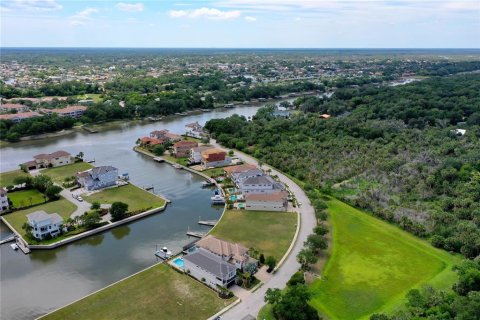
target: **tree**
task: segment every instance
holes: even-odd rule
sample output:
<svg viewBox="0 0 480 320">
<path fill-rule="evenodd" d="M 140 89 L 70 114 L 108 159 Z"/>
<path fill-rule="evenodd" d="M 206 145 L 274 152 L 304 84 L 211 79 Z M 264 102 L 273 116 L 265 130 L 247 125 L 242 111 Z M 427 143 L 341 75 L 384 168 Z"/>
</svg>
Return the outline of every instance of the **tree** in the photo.
<svg viewBox="0 0 480 320">
<path fill-rule="evenodd" d="M 58 199 L 59 198 L 59 194 L 62 190 L 62 188 L 56 185 L 52 184 L 46 187 L 45 194 L 50 200 Z"/>
<path fill-rule="evenodd" d="M 320 319 L 318 315 L 316 310 L 308 304 L 309 299 L 310 301 L 311 295 L 309 289 L 304 285 L 296 285 L 294 286 L 288 287 L 287 291 L 283 294 L 282 294 L 280 299 L 277 303 L 273 304 L 273 312 L 278 319 L 287 320 L 316 320 Z"/>
<path fill-rule="evenodd" d="M 93 210 L 99 210 L 101 207 L 100 203 L 95 201 L 95 202 L 92 203 L 91 208 Z"/>
<path fill-rule="evenodd" d="M 326 235 L 329 231 L 328 227 L 322 224 L 318 224 L 314 229 L 314 233 L 321 236 Z"/>
<path fill-rule="evenodd" d="M 163 155 L 166 149 L 165 148 L 163 145 L 159 144 L 160 145 L 156 145 L 153 149 L 154 150 L 152 150 L 155 155 L 159 156 Z"/>
<path fill-rule="evenodd" d="M 271 288 L 267 289 L 264 299 L 264 302 L 274 305 L 279 302 L 282 296 L 282 293 L 280 289 L 276 288 L 272 289 L 273 288 Z"/>
<path fill-rule="evenodd" d="M 48 176 L 42 174 L 35 176 L 32 180 L 32 184 L 34 188 L 43 193 L 45 192 L 48 186 L 52 184 L 52 179 Z"/>
<path fill-rule="evenodd" d="M 267 272 L 272 272 L 276 265 L 276 259 L 274 257 L 270 256 L 268 256 L 265 261 L 265 262 L 268 267 Z"/>
<path fill-rule="evenodd" d="M 298 253 L 297 257 L 297 261 L 301 264 L 302 270 L 307 270 L 309 269 L 309 265 L 316 263 L 317 259 L 318 259 L 314 252 L 309 248 L 304 248 Z"/>
<path fill-rule="evenodd" d="M 83 227 L 84 225 L 87 229 L 91 229 L 97 227 L 97 226 L 101 220 L 101 218 L 98 212 L 95 211 L 91 211 L 93 212 L 86 213 L 79 218 L 82 220 Z"/>
<path fill-rule="evenodd" d="M 113 202 L 111 206 L 110 211 L 113 221 L 118 221 L 124 219 L 128 210 L 128 204 L 121 202 Z"/>
<path fill-rule="evenodd" d="M 322 250 L 326 249 L 328 245 L 326 239 L 321 235 L 316 234 L 312 234 L 307 237 L 307 241 L 305 242 L 305 246 L 309 247 L 314 253 L 318 253 L 321 249 Z"/>
<path fill-rule="evenodd" d="M 263 253 L 261 253 L 259 257 L 259 260 L 260 264 L 263 264 L 261 265 L 265 264 L 265 257 Z"/>
<path fill-rule="evenodd" d="M 27 188 L 31 186 L 32 182 L 32 178 L 29 176 L 17 176 L 19 177 L 15 177 L 14 180 L 13 179 L 15 185 L 25 185 Z"/>
<path fill-rule="evenodd" d="M 453 288 L 458 294 L 466 296 L 470 291 L 480 291 L 480 260 L 474 261 L 468 260 L 464 260 L 461 264 L 454 267 L 454 271 L 456 271 L 458 275 L 458 281 L 454 284 Z"/>
</svg>

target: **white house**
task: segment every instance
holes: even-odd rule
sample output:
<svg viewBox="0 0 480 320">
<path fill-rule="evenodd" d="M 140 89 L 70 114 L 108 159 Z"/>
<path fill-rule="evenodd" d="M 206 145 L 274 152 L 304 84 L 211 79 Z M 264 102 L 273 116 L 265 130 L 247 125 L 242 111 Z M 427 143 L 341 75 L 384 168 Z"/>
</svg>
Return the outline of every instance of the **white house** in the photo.
<svg viewBox="0 0 480 320">
<path fill-rule="evenodd" d="M 190 158 L 189 156 L 190 163 L 195 163 L 193 164 L 201 163 L 202 159 L 202 152 L 212 148 L 213 147 L 207 146 L 198 146 L 200 147 L 195 147 L 190 150 Z"/>
<path fill-rule="evenodd" d="M 238 189 L 244 194 L 253 193 L 273 193 L 284 189 L 283 185 L 277 182 L 269 176 L 264 175 L 262 176 L 254 176 L 246 178 L 237 184 Z"/>
<path fill-rule="evenodd" d="M 0 188 L 0 213 L 1 213 L 8 210 L 9 208 L 9 204 L 7 195 L 7 191 L 4 188 Z"/>
<path fill-rule="evenodd" d="M 48 154 L 39 154 L 34 156 L 34 160 L 24 163 L 28 170 L 32 170 L 41 168 L 56 167 L 70 164 L 74 163 L 74 157 L 69 153 L 65 151 L 61 150 Z"/>
<path fill-rule="evenodd" d="M 63 220 L 61 216 L 56 213 L 49 214 L 42 210 L 36 211 L 27 215 L 28 223 L 32 228 L 32 233 L 35 238 L 40 239 L 44 239 L 48 235 L 53 237 L 57 236 L 60 232 L 63 224 Z"/>
<path fill-rule="evenodd" d="M 246 210 L 274 211 L 286 211 L 288 204 L 288 193 L 285 191 L 278 191 L 274 193 L 250 193 L 246 194 L 245 199 L 246 200 L 245 207 Z"/>
<path fill-rule="evenodd" d="M 116 185 L 116 183 L 118 176 L 118 169 L 112 166 L 100 166 L 85 171 L 79 172 L 76 175 L 78 183 L 84 188 L 89 191 L 100 189 L 107 187 Z"/>
<path fill-rule="evenodd" d="M 184 263 L 184 270 L 193 277 L 203 282 L 210 287 L 217 290 L 217 286 L 227 287 L 234 282 L 236 275 L 236 267 L 230 263 L 226 262 L 220 257 L 204 249 L 200 248 L 195 251 L 183 257 Z"/>
<path fill-rule="evenodd" d="M 246 264 L 250 258 L 248 254 L 248 248 L 236 243 L 232 243 L 215 237 L 210 235 L 208 235 L 200 240 L 195 244 L 197 248 L 200 248 L 208 251 L 220 257 L 225 261 L 233 265 L 238 269 L 242 269 Z"/>
</svg>

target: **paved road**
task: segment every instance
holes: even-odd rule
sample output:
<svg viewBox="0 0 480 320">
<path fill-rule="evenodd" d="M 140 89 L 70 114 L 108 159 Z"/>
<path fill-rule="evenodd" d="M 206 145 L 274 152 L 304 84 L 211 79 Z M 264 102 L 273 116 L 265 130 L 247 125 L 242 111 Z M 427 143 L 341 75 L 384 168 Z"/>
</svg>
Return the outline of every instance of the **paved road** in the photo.
<svg viewBox="0 0 480 320">
<path fill-rule="evenodd" d="M 298 253 L 303 247 L 303 243 L 312 232 L 316 222 L 314 210 L 308 198 L 304 192 L 296 183 L 286 176 L 269 166 L 263 164 L 262 168 L 268 167 L 272 170 L 271 174 L 279 177 L 281 182 L 287 185 L 298 201 L 303 204 L 300 207 L 300 228 L 298 237 L 291 252 L 283 264 L 277 271 L 274 276 L 269 279 L 261 288 L 243 299 L 240 303 L 222 315 L 222 319 L 233 320 L 241 319 L 248 315 L 257 316 L 260 309 L 265 305 L 264 298 L 267 289 L 272 288 L 284 288 L 287 282 L 294 273 L 299 270 L 300 264 L 295 260 Z M 236 151 L 236 156 L 246 162 L 259 165 L 256 159 L 243 153 Z M 218 144 L 213 139 L 211 144 L 218 148 L 225 149 Z"/>
</svg>

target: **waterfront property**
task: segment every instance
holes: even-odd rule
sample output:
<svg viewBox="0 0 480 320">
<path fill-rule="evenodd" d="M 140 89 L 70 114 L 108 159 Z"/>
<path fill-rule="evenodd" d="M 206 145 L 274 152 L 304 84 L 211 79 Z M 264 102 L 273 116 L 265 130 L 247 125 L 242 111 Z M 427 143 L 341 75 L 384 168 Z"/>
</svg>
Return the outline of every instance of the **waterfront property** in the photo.
<svg viewBox="0 0 480 320">
<path fill-rule="evenodd" d="M 42 174 L 51 177 L 53 181 L 54 181 L 60 184 L 67 178 L 74 177 L 78 172 L 87 170 L 93 168 L 93 165 L 86 162 L 78 162 L 67 165 L 58 167 L 48 168 L 41 171 Z"/>
<path fill-rule="evenodd" d="M 201 163 L 202 159 L 202 152 L 213 148 L 210 146 L 197 146 L 199 147 L 195 147 L 191 148 L 189 158 L 189 162 L 192 164 L 197 164 Z"/>
<path fill-rule="evenodd" d="M 183 257 L 184 265 L 184 269 L 186 273 L 200 281 L 204 282 L 208 286 L 216 290 L 218 286 L 223 287 L 227 287 L 234 283 L 237 268 L 232 264 L 225 261 L 219 256 L 203 248 L 199 248 L 191 253 L 186 255 Z"/>
<path fill-rule="evenodd" d="M 257 249 L 266 256 L 272 256 L 279 261 L 285 253 L 290 245 L 296 231 L 297 217 L 297 213 L 289 212 L 248 211 L 244 210 L 226 210 L 221 219 L 213 229 L 210 234 L 218 238 L 243 245 L 244 247 Z"/>
<path fill-rule="evenodd" d="M 201 153 L 202 157 L 201 162 L 202 166 L 207 169 L 209 168 L 216 167 L 221 167 L 229 165 L 231 163 L 231 159 L 226 156 L 226 152 L 222 150 L 215 148 L 211 148 L 206 150 Z"/>
<path fill-rule="evenodd" d="M 67 117 L 78 118 L 82 116 L 88 108 L 86 106 L 76 105 L 71 105 L 73 106 L 68 106 L 64 108 L 44 109 L 40 109 L 41 112 L 47 115 L 57 114 L 58 116 L 63 117 Z"/>
<path fill-rule="evenodd" d="M 29 110 L 29 107 L 26 105 L 9 103 L 0 103 L 0 112 L 5 113 L 16 112 L 14 113 L 25 112 Z"/>
<path fill-rule="evenodd" d="M 211 235 L 208 235 L 197 242 L 195 245 L 197 248 L 201 248 L 221 257 L 225 261 L 233 265 L 238 269 L 242 269 L 248 262 L 250 258 L 248 254 L 248 248 L 245 247 L 237 243 L 232 243 L 215 237 Z"/>
<path fill-rule="evenodd" d="M 186 131 L 186 135 L 192 137 L 200 139 L 206 135 L 204 131 L 202 126 L 197 122 L 190 123 L 186 125 L 185 126 Z"/>
<path fill-rule="evenodd" d="M 370 314 L 392 311 L 404 305 L 404 297 L 410 289 L 426 284 L 439 288 L 450 288 L 457 278 L 452 266 L 460 261 L 460 258 L 435 248 L 428 243 L 404 231 L 397 227 L 363 212 L 335 199 L 331 199 L 327 204 L 333 231 L 333 242 L 331 254 L 324 269 L 322 277 L 314 282 L 311 286 L 312 298 L 311 305 L 331 319 L 367 319 Z"/>
<path fill-rule="evenodd" d="M 32 161 L 29 161 L 23 164 L 29 170 L 33 170 L 42 168 L 46 168 L 62 166 L 74 163 L 74 158 L 70 153 L 61 150 L 48 154 L 39 154 L 34 156 Z"/>
<path fill-rule="evenodd" d="M 286 211 L 288 204 L 288 193 L 285 191 L 276 191 L 278 192 L 266 193 L 247 193 L 245 197 L 245 209 L 248 210 L 273 211 Z"/>
<path fill-rule="evenodd" d="M 118 169 L 112 166 L 100 166 L 84 171 L 76 173 L 77 183 L 86 190 L 90 191 L 104 188 L 116 185 L 118 177 Z"/>
<path fill-rule="evenodd" d="M 245 194 L 254 193 L 275 193 L 279 191 L 284 190 L 284 186 L 280 183 L 275 181 L 272 177 L 265 175 L 261 176 L 255 176 L 246 178 L 238 183 L 237 186 L 241 193 Z"/>
<path fill-rule="evenodd" d="M 147 137 L 141 137 L 138 142 L 141 147 L 146 148 L 152 147 L 158 145 L 166 143 L 164 142 L 166 141 L 157 138 Z"/>
<path fill-rule="evenodd" d="M 159 139 L 164 141 L 173 142 L 171 143 L 182 140 L 182 136 L 177 134 L 170 133 L 169 130 L 163 129 L 165 130 L 157 130 L 150 132 L 150 137 L 153 138 Z"/>
<path fill-rule="evenodd" d="M 48 237 L 54 237 L 58 235 L 61 231 L 63 223 L 62 217 L 56 213 L 47 214 L 44 210 L 40 210 L 27 214 L 28 223 L 31 228 L 31 232 L 34 237 L 40 240 L 42 240 Z"/>
<path fill-rule="evenodd" d="M 16 123 L 20 122 L 24 120 L 43 116 L 39 113 L 34 111 L 30 111 L 28 112 L 23 112 L 12 114 L 1 114 L 0 116 L 0 120 L 9 120 Z"/>
<path fill-rule="evenodd" d="M 8 211 L 9 207 L 7 192 L 3 187 L 0 187 L 0 213 L 2 213 L 6 211 Z"/>
<path fill-rule="evenodd" d="M 198 143 L 194 141 L 189 141 L 183 140 L 175 143 L 174 142 L 173 149 L 173 154 L 174 154 L 176 158 L 180 158 L 189 157 L 192 148 L 198 147 Z"/>
<path fill-rule="evenodd" d="M 182 319 L 205 320 L 233 302 L 233 298 L 226 300 L 219 298 L 217 294 L 199 282 L 176 271 L 165 264 L 160 264 L 152 267 L 65 307 L 43 317 L 44 320 L 120 319 L 142 320 L 147 319 Z M 136 303 L 126 303 L 133 298 Z"/>
</svg>

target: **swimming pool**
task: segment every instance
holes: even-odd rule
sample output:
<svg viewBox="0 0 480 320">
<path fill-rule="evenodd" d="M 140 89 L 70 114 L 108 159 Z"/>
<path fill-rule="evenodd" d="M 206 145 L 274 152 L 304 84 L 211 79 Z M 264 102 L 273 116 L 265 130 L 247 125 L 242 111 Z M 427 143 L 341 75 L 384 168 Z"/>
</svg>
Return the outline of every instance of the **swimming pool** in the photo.
<svg viewBox="0 0 480 320">
<path fill-rule="evenodd" d="M 231 195 L 230 198 L 230 200 L 235 202 L 237 200 L 237 196 L 235 195 Z"/>
<path fill-rule="evenodd" d="M 185 268 L 184 267 L 184 262 L 182 258 L 178 258 L 174 260 L 173 263 L 178 267 L 181 269 Z"/>
</svg>

